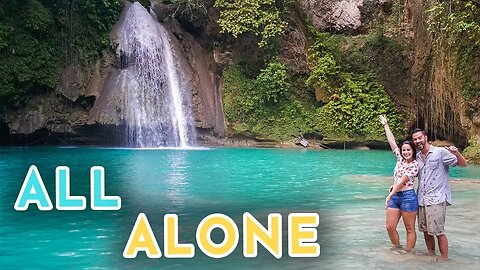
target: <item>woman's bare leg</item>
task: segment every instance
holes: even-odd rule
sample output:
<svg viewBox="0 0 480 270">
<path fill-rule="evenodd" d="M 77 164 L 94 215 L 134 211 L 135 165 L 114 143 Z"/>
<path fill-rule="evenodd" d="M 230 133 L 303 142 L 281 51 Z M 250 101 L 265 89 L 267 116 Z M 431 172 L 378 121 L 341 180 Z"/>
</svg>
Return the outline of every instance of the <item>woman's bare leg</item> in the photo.
<svg viewBox="0 0 480 270">
<path fill-rule="evenodd" d="M 416 238 L 415 224 L 417 212 L 406 212 L 402 211 L 401 213 L 407 234 L 407 240 L 405 250 L 410 251 L 411 251 L 411 249 L 415 247 L 416 241 L 417 236 Z"/>
<path fill-rule="evenodd" d="M 397 227 L 399 220 L 401 216 L 400 211 L 398 208 L 392 208 L 388 207 L 386 211 L 386 228 L 389 237 L 393 246 L 395 247 L 399 245 L 400 245 L 399 236 L 397 229 Z"/>
</svg>

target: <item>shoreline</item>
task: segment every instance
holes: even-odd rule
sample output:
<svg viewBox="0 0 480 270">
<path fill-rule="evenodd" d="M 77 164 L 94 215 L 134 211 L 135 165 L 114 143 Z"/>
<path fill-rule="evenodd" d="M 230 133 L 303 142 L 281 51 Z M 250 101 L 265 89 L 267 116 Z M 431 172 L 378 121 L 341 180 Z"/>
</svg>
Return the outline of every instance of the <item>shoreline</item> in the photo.
<svg viewBox="0 0 480 270">
<path fill-rule="evenodd" d="M 218 138 L 213 136 L 199 136 L 196 147 L 219 148 L 255 148 L 278 149 L 301 149 L 324 150 L 385 150 L 389 151 L 390 147 L 386 141 L 374 140 L 359 141 L 351 140 L 333 140 L 305 139 L 308 145 L 304 146 L 301 143 L 301 138 L 292 139 L 287 141 L 281 141 L 248 137 L 247 136 Z M 81 147 L 94 147 L 117 148 L 130 148 L 113 143 L 114 144 L 84 144 L 80 143 L 68 144 L 63 141 L 62 142 L 43 144 L 29 144 L 25 145 L 13 144 L 0 144 L 0 147 L 17 147 L 22 148 L 47 146 L 72 148 Z M 442 147 L 449 145 L 455 145 L 451 142 L 438 140 L 430 142 L 433 146 Z M 476 161 L 468 160 L 469 164 L 480 164 L 480 161 Z M 457 146 L 463 152 L 464 148 Z"/>
</svg>

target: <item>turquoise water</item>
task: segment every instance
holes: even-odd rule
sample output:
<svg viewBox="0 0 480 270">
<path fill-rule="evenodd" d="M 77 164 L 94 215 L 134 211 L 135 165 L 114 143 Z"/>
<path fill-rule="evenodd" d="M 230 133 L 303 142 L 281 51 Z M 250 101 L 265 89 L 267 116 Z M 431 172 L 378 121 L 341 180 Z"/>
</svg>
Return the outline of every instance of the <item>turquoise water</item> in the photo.
<svg viewBox="0 0 480 270">
<path fill-rule="evenodd" d="M 317 269 L 424 268 L 435 267 L 425 258 L 411 255 L 395 256 L 388 252 L 389 241 L 384 228 L 384 200 L 395 162 L 394 156 L 388 151 L 332 151 L 257 149 L 143 150 L 92 148 L 0 148 L 0 187 L 3 195 L 0 200 L 0 269 L 50 269 L 58 267 L 65 269 L 156 269 L 164 268 L 226 269 L 295 269 L 306 268 Z M 179 215 L 180 241 L 195 244 L 195 228 L 206 215 L 218 212 L 230 216 L 241 230 L 242 213 L 247 212 L 264 222 L 268 213 L 282 213 L 285 231 L 287 214 L 294 212 L 316 212 L 321 217 L 318 232 L 321 254 L 319 258 L 289 258 L 285 240 L 283 259 L 277 260 L 260 246 L 258 258 L 243 258 L 241 242 L 230 256 L 222 259 L 213 259 L 205 256 L 197 246 L 194 259 L 148 259 L 142 251 L 135 259 L 123 259 L 122 253 L 138 214 L 142 212 L 146 214 L 163 252 L 163 216 L 169 212 Z M 480 166 L 451 169 L 452 185 L 454 202 L 447 215 L 447 229 L 449 233 L 451 262 L 447 263 L 446 268 L 474 269 L 480 262 L 480 248 L 471 233 L 477 234 L 480 218 L 478 198 L 480 194 Z M 71 174 L 71 195 L 87 196 L 87 209 L 83 211 L 39 211 L 34 204 L 26 212 L 17 212 L 12 208 L 30 164 L 37 166 L 53 203 L 55 198 L 55 167 L 69 166 Z M 89 172 L 92 165 L 105 167 L 106 195 L 116 195 L 122 197 L 122 208 L 118 211 L 91 211 L 89 199 Z M 416 249 L 424 250 L 423 237 L 419 236 Z M 404 240 L 403 225 L 399 223 L 399 232 Z M 214 229 L 214 237 L 221 239 L 222 234 Z"/>
</svg>

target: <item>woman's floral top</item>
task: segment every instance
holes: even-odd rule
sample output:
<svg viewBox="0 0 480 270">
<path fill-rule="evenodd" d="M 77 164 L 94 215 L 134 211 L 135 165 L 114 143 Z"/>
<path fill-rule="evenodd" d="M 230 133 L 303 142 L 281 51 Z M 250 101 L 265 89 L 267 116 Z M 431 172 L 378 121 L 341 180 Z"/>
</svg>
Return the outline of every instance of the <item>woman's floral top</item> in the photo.
<svg viewBox="0 0 480 270">
<path fill-rule="evenodd" d="M 397 162 L 395 167 L 393 176 L 394 182 L 394 184 L 401 181 L 402 176 L 405 175 L 409 178 L 405 184 L 407 186 L 413 186 L 414 181 L 417 176 L 419 170 L 419 166 L 416 160 L 411 161 L 413 162 L 407 163 L 407 162 L 402 156 L 400 152 L 400 149 L 398 147 L 393 150 L 393 152 L 397 158 Z"/>
</svg>

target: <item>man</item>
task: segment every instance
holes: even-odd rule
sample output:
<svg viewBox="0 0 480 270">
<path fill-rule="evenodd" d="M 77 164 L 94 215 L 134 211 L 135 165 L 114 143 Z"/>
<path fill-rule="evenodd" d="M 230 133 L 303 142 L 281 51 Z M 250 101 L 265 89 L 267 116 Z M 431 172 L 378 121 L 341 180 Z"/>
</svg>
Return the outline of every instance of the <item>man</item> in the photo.
<svg viewBox="0 0 480 270">
<path fill-rule="evenodd" d="M 423 129 L 415 129 L 412 133 L 412 138 L 419 151 L 416 159 L 419 165 L 419 183 L 417 195 L 418 195 L 419 209 L 418 215 L 419 230 L 423 231 L 425 241 L 429 255 L 435 255 L 435 236 L 437 237 L 440 253 L 438 260 L 442 262 L 448 260 L 448 240 L 444 228 L 446 211 L 446 207 L 451 204 L 451 191 L 448 172 L 450 166 L 459 166 L 463 167 L 467 166 L 467 161 L 455 146 L 451 146 L 443 148 L 430 145 L 427 140 L 427 135 Z"/>
</svg>

